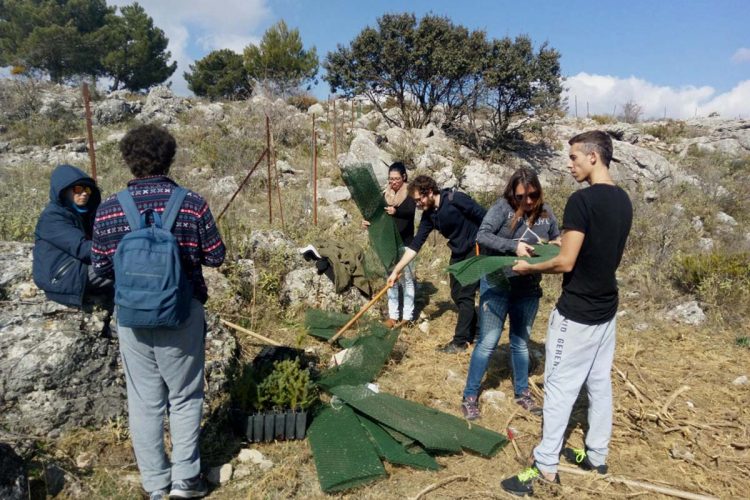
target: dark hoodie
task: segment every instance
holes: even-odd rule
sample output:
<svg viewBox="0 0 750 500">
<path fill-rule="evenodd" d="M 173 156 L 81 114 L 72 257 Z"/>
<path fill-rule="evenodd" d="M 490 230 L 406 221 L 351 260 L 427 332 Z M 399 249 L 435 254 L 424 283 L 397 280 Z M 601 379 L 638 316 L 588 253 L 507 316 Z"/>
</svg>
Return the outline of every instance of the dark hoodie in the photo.
<svg viewBox="0 0 750 500">
<path fill-rule="evenodd" d="M 35 245 L 33 251 L 33 276 L 35 284 L 44 291 L 48 299 L 70 306 L 81 306 L 87 282 L 87 265 L 91 264 L 90 253 L 92 244 L 91 237 L 95 212 L 101 201 L 101 194 L 94 180 L 81 170 L 69 165 L 58 165 L 52 173 L 50 181 L 50 201 L 39 217 L 35 231 Z M 65 190 L 76 184 L 91 186 L 92 191 L 84 212 L 79 211 L 64 195 Z"/>
</svg>

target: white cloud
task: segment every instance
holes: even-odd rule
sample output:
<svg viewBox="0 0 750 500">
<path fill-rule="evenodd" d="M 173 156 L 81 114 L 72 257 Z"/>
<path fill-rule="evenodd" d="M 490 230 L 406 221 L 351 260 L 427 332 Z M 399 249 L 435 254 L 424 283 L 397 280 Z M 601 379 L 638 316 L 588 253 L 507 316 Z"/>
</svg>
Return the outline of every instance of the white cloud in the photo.
<svg viewBox="0 0 750 500">
<path fill-rule="evenodd" d="M 736 50 L 731 59 L 735 63 L 739 63 L 750 62 L 750 48 L 743 47 Z"/>
<path fill-rule="evenodd" d="M 228 48 L 240 53 L 248 43 L 257 43 L 260 37 L 256 30 L 272 15 L 267 0 L 215 0 L 210 2 L 203 0 L 140 0 L 139 3 L 154 20 L 154 24 L 163 30 L 169 39 L 168 49 L 171 53 L 172 59 L 178 63 L 178 68 L 171 78 L 173 90 L 178 94 L 185 95 L 189 94 L 183 74 L 195 60 L 216 49 Z M 122 6 L 132 4 L 134 0 L 109 0 L 110 5 Z"/>
<path fill-rule="evenodd" d="M 667 117 L 684 119 L 698 115 L 703 117 L 715 111 L 725 117 L 750 116 L 750 80 L 741 82 L 728 92 L 718 94 L 714 88 L 709 86 L 690 86 L 678 87 L 660 86 L 636 77 L 620 78 L 607 75 L 589 74 L 583 72 L 565 79 L 566 90 L 564 94 L 568 99 L 569 114 L 574 114 L 576 96 L 578 105 L 578 116 L 586 116 L 587 105 L 590 114 L 620 114 L 624 103 L 632 100 L 643 108 L 643 119 L 664 117 L 665 113 Z"/>
</svg>

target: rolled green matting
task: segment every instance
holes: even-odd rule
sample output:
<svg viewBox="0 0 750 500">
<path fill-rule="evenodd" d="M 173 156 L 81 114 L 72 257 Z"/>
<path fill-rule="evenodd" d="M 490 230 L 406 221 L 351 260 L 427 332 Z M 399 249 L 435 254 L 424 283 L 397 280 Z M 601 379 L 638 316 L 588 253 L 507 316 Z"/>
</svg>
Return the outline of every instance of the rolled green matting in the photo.
<svg viewBox="0 0 750 500">
<path fill-rule="evenodd" d="M 329 390 L 360 413 L 377 422 L 390 427 L 418 441 L 429 450 L 455 452 L 467 449 L 485 456 L 492 456 L 508 443 L 503 435 L 476 425 L 471 425 L 465 420 L 413 402 L 402 399 L 386 393 L 376 393 L 364 386 L 346 386 L 340 385 Z"/>
<path fill-rule="evenodd" d="M 325 406 L 317 413 L 307 433 L 313 456 L 321 489 L 325 492 L 331 492 L 345 490 L 385 477 L 386 473 L 375 447 L 352 409 L 345 405 L 335 409 Z"/>
<path fill-rule="evenodd" d="M 335 333 L 354 316 L 350 314 L 325 311 L 317 309 L 308 309 L 305 314 L 305 327 L 310 335 L 327 340 L 331 338 Z"/>
<path fill-rule="evenodd" d="M 389 358 L 398 336 L 399 330 L 390 330 L 375 322 L 369 322 L 365 327 L 362 334 L 354 339 L 344 362 L 340 365 L 329 369 L 322 373 L 316 384 L 326 390 L 339 385 L 356 385 L 368 383 L 375 379 Z"/>
<path fill-rule="evenodd" d="M 384 209 L 386 204 L 382 188 L 378 183 L 370 163 L 351 164 L 342 170 L 342 177 L 364 219 L 370 222 L 368 233 L 370 244 L 387 272 L 392 269 L 401 257 L 401 250 L 403 243 L 394 222 L 392 217 L 386 213 Z"/>
<path fill-rule="evenodd" d="M 424 451 L 410 452 L 377 423 L 362 415 L 358 414 L 357 416 L 373 442 L 377 451 L 381 458 L 393 464 L 406 465 L 421 469 L 432 470 L 439 470 L 439 466 L 435 459 Z"/>
<path fill-rule="evenodd" d="M 534 245 L 534 250 L 537 256 L 531 257 L 505 256 L 474 256 L 449 266 L 448 270 L 462 286 L 465 286 L 478 281 L 484 276 L 495 272 L 507 267 L 512 267 L 517 260 L 525 260 L 532 264 L 543 262 L 559 255 L 560 247 L 550 244 Z"/>
</svg>

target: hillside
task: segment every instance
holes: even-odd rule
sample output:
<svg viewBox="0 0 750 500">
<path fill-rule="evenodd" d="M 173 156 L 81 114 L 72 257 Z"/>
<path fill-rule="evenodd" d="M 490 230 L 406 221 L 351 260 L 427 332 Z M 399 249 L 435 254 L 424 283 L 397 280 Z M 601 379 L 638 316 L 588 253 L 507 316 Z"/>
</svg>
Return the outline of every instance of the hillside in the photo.
<svg viewBox="0 0 750 500">
<path fill-rule="evenodd" d="M 391 128 L 365 103 L 336 100 L 336 117 L 330 104 L 296 101 L 297 106 L 261 95 L 244 102 L 213 103 L 176 97 L 159 86 L 145 96 L 121 92 L 97 97 L 93 104 L 98 181 L 105 196 L 123 187 L 129 176 L 117 151 L 117 141 L 134 124 L 154 121 L 165 124 L 178 140 L 178 156 L 171 173 L 176 181 L 204 195 L 218 216 L 266 146 L 265 116 L 269 117 L 281 193 L 273 192 L 271 223 L 267 195 L 268 180 L 265 160 L 231 204 L 219 225 L 230 253 L 224 266 L 208 276 L 212 371 L 201 447 L 206 470 L 232 462 L 234 478 L 214 489 L 209 498 L 323 498 L 307 441 L 252 445 L 274 464 L 266 470 L 238 459 L 242 443 L 229 431 L 225 411 L 230 364 L 253 358 L 261 349 L 251 338 L 221 327 L 218 317 L 229 319 L 286 345 L 301 347 L 325 364 L 334 350 L 304 333 L 303 314 L 310 307 L 353 313 L 366 301 L 354 291 L 341 296 L 295 250 L 319 239 L 368 246 L 361 218 L 343 183 L 339 166 L 369 161 L 382 182 L 389 162 L 403 159 L 414 173 L 431 173 L 442 186 L 457 185 L 488 207 L 515 168 L 528 165 L 540 173 L 547 200 L 558 215 L 575 186 L 567 172 L 567 138 L 582 131 L 601 127 L 616 139 L 613 175 L 634 200 L 635 220 L 618 278 L 621 297 L 614 373 L 615 423 L 609 463 L 612 476 L 723 498 L 750 498 L 750 332 L 746 324 L 750 309 L 750 180 L 750 122 L 717 118 L 624 124 L 603 116 L 526 123 L 522 137 L 488 158 L 481 158 L 442 131 L 439 116 L 422 130 Z M 100 338 L 106 317 L 50 306 L 30 281 L 30 245 L 36 219 L 48 199 L 49 174 L 56 164 L 66 162 L 89 169 L 80 91 L 5 80 L 0 82 L 0 245 L 0 384 L 0 442 L 9 444 L 28 466 L 33 499 L 56 493 L 61 497 L 139 498 L 140 486 L 127 432 L 121 377 L 110 373 L 97 389 L 78 382 L 77 400 L 97 390 L 112 397 L 99 406 L 60 404 L 62 383 L 49 381 L 59 337 L 69 339 L 66 349 L 78 350 L 77 337 L 89 339 L 84 344 L 110 364 L 91 373 L 120 372 L 115 340 Z M 381 390 L 457 415 L 470 355 L 438 354 L 434 349 L 451 338 L 456 315 L 447 283 L 448 252 L 440 236 L 430 239 L 417 262 L 419 323 L 402 330 L 393 354 L 377 381 Z M 439 473 L 387 465 L 388 478 L 341 495 L 345 497 L 380 498 L 413 497 L 428 486 L 447 481 L 427 496 L 434 498 L 503 498 L 498 481 L 521 467 L 511 445 L 490 460 L 469 454 L 438 457 Z M 520 454 L 528 454 L 539 438 L 541 418 L 517 411 L 513 402 L 506 333 L 492 361 L 483 389 L 497 391 L 494 402 L 485 404 L 480 425 L 501 432 L 513 427 Z M 536 496 L 620 497 L 650 494 L 634 486 L 562 473 L 562 486 L 542 490 Z M 546 319 L 559 292 L 559 277 L 544 277 L 544 295 L 532 337 L 532 379 L 540 398 Z M 312 225 L 311 146 L 313 115 L 318 135 L 318 226 Z M 585 423 L 584 397 L 573 414 L 568 444 L 580 447 Z M 33 354 L 39 365 L 20 362 Z M 33 382 L 35 366 L 45 366 Z"/>
</svg>

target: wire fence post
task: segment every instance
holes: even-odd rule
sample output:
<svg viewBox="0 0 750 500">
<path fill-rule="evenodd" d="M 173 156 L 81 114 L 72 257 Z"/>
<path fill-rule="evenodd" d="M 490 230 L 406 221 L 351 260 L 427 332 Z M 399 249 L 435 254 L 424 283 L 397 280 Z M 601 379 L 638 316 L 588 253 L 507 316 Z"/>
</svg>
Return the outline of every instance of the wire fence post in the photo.
<svg viewBox="0 0 750 500">
<path fill-rule="evenodd" d="M 273 170 L 275 178 L 276 189 L 277 193 L 277 197 L 279 204 L 279 214 L 282 228 L 285 232 L 285 224 L 283 212 L 283 206 L 281 198 L 280 180 L 279 179 L 280 176 L 277 164 L 277 157 L 275 147 L 275 143 L 272 131 L 271 130 L 270 139 L 270 143 L 269 156 L 273 155 L 272 156 L 273 166 Z"/>
<path fill-rule="evenodd" d="M 336 104 L 336 99 L 334 95 L 333 102 L 332 114 L 333 124 L 333 156 L 334 164 L 337 164 L 337 127 Z"/>
<path fill-rule="evenodd" d="M 268 153 L 268 149 L 265 149 L 261 154 L 240 185 L 231 197 L 216 219 L 217 223 L 219 222 L 233 201 L 248 181 L 251 176 L 263 159 Z"/>
<path fill-rule="evenodd" d="M 317 213 L 317 139 L 315 127 L 315 116 L 313 113 L 312 120 L 312 135 L 313 157 L 313 174 L 312 178 L 313 198 L 313 223 L 316 227 L 318 222 Z"/>
<path fill-rule="evenodd" d="M 85 115 L 88 144 L 88 152 L 91 166 L 92 180 L 97 181 L 96 158 L 93 134 L 92 118 L 90 104 L 90 97 L 88 83 L 84 82 L 82 86 L 82 91 L 85 110 Z"/>
<path fill-rule="evenodd" d="M 267 155 L 266 153 L 267 167 L 267 194 L 268 200 L 269 220 L 269 224 L 273 224 L 272 205 L 272 187 L 271 166 L 270 143 L 270 121 L 268 116 L 266 113 L 265 117 L 266 131 L 266 147 Z"/>
</svg>

